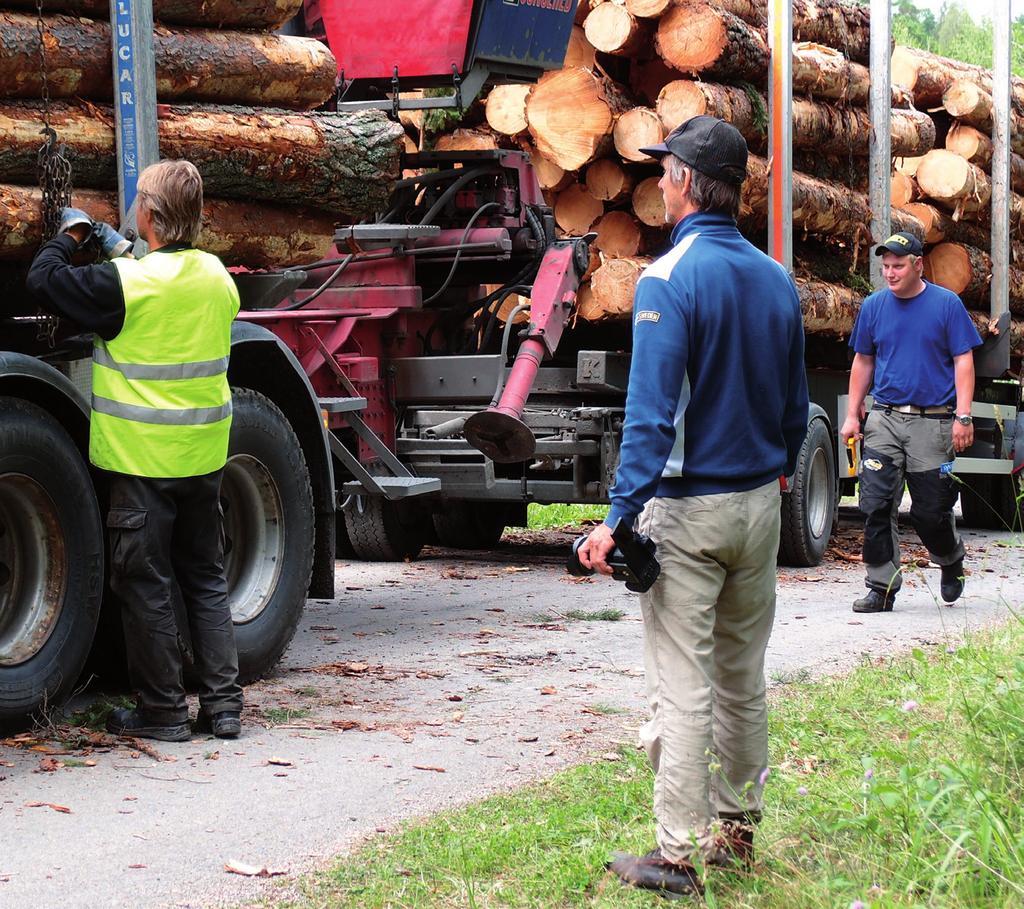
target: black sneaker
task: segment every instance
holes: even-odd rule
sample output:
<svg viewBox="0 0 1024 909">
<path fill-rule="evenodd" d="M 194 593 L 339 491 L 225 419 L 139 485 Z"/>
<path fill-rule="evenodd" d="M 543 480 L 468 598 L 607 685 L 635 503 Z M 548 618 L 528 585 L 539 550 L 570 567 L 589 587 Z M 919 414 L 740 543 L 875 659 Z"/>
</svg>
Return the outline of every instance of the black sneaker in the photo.
<svg viewBox="0 0 1024 909">
<path fill-rule="evenodd" d="M 895 592 L 888 592 L 884 593 L 874 589 L 870 589 L 865 596 L 854 601 L 852 609 L 855 613 L 875 613 L 892 611 L 895 598 Z"/>
<path fill-rule="evenodd" d="M 963 560 L 961 559 L 953 564 L 941 567 L 941 574 L 940 591 L 943 602 L 952 603 L 962 595 L 964 589 Z"/>
<path fill-rule="evenodd" d="M 211 715 L 204 710 L 200 710 L 196 718 L 194 729 L 196 733 L 211 733 L 216 737 L 225 739 L 238 737 L 241 732 L 240 711 L 224 711 Z"/>
<path fill-rule="evenodd" d="M 106 720 L 106 730 L 114 735 L 152 739 L 170 742 L 188 741 L 192 737 L 187 722 L 176 724 L 161 724 L 150 721 L 136 709 L 126 708 L 114 708 Z"/>
</svg>

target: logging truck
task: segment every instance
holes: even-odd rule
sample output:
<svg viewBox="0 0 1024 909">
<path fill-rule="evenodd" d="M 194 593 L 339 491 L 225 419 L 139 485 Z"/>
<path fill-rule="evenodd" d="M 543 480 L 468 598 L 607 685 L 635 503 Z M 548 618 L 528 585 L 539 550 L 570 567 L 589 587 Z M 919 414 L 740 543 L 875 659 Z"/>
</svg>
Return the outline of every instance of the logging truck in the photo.
<svg viewBox="0 0 1024 909">
<path fill-rule="evenodd" d="M 612 57 L 634 54 L 665 99 L 665 117 L 682 118 L 684 96 L 729 104 L 733 120 L 752 93 L 687 89 L 676 77 L 705 67 L 680 57 L 694 42 L 672 39 L 686 24 L 746 37 L 743 80 L 765 83 L 764 147 L 754 146 L 744 200 L 750 233 L 792 270 L 793 235 L 847 228 L 884 239 L 891 224 L 923 232 L 922 221 L 889 206 L 890 151 L 916 152 L 932 121 L 898 105 L 889 77 L 888 0 L 866 12 L 829 0 L 660 3 L 646 0 L 596 4 L 590 14 L 563 0 L 392 0 L 311 3 L 293 20 L 300 0 L 47 0 L 39 17 L 31 0 L 5 0 L 0 65 L 0 138 L 0 281 L 7 304 L 0 387 L 0 722 L 27 715 L 69 695 L 87 662 L 100 674 L 120 665 L 120 624 L 105 587 L 104 488 L 86 460 L 92 343 L 36 308 L 23 292 L 24 267 L 60 194 L 59 157 L 47 159 L 43 193 L 34 187 L 41 124 L 72 148 L 73 203 L 128 231 L 138 171 L 160 155 L 192 158 L 203 174 L 208 196 L 200 245 L 221 256 L 236 275 L 243 307 L 234 327 L 229 376 L 234 392 L 234 420 L 223 489 L 229 594 L 244 680 L 269 672 L 293 637 L 306 599 L 334 597 L 334 558 L 413 559 L 427 541 L 463 549 L 491 547 L 507 525 L 524 525 L 529 502 L 603 503 L 614 480 L 629 368 L 630 287 L 642 265 L 633 247 L 612 255 L 609 237 L 634 216 L 599 205 L 628 196 L 605 153 L 621 131 L 664 128 L 658 111 L 625 117 L 621 92 L 578 40 L 578 32 L 612 34 Z M 1017 513 L 1011 485 L 1020 388 L 1001 380 L 1020 341 L 1008 313 L 1007 159 L 1008 69 L 1001 69 L 997 40 L 992 121 L 991 311 L 977 318 L 988 338 L 978 360 L 977 443 L 956 468 L 982 496 L 964 500 L 964 515 L 981 524 Z M 814 406 L 798 469 L 783 500 L 782 560 L 810 566 L 823 558 L 842 491 L 855 483 L 835 436 L 848 376 L 833 349 L 808 366 Z M 813 66 L 843 83 L 843 98 L 872 108 L 842 115 L 853 141 L 870 144 L 870 194 L 844 191 L 812 156 L 794 173 L 792 156 L 816 145 L 793 124 L 834 116 L 820 104 L 792 97 Z M 399 124 L 412 112 L 466 112 L 485 86 L 513 85 L 529 114 L 515 143 L 418 147 Z M 859 294 L 796 268 L 808 335 L 848 333 Z M 840 53 L 793 47 L 791 35 L 828 19 L 808 12 L 830 10 L 851 60 L 871 53 L 870 79 Z M 633 204 L 658 217 L 651 170 L 633 189 Z M 559 183 L 595 216 L 582 222 L 575 203 L 560 220 L 553 188 Z M 758 9 L 767 20 L 752 26 L 721 7 Z M 659 52 L 676 70 L 642 59 L 656 29 Z M 560 108 L 543 99 L 572 90 L 588 100 Z M 952 216 L 936 209 L 933 229 L 955 234 Z M 601 288 L 621 299 L 616 319 L 600 300 Z"/>
</svg>

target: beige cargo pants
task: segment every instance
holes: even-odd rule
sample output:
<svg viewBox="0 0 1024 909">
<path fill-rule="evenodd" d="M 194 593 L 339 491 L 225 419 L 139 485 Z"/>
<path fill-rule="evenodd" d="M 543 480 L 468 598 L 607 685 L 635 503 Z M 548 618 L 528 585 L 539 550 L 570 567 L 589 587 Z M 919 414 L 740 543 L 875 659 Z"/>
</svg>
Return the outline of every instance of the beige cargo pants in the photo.
<svg viewBox="0 0 1024 909">
<path fill-rule="evenodd" d="M 719 815 L 761 810 L 762 785 L 759 779 L 767 764 L 767 716 L 765 696 L 764 659 L 776 605 L 776 564 L 780 524 L 779 486 L 775 482 L 751 491 L 682 498 L 655 498 L 646 506 L 638 526 L 656 542 L 663 573 L 650 591 L 640 597 L 644 628 L 644 651 L 647 689 L 651 718 L 639 733 L 655 772 L 654 801 L 658 845 L 671 861 L 691 861 L 699 849 L 707 858 L 715 854 L 715 823 Z"/>
</svg>

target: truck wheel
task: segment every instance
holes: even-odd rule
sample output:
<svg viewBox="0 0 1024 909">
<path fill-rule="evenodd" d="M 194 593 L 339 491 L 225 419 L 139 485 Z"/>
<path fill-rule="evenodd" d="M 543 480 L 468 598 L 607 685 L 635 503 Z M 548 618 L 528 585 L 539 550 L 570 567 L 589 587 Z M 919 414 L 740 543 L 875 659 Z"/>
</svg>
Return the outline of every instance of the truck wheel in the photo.
<svg viewBox="0 0 1024 909">
<path fill-rule="evenodd" d="M 832 437 L 825 423 L 818 418 L 811 422 L 799 456 L 791 490 L 782 496 L 779 560 L 782 564 L 803 567 L 814 566 L 821 562 L 832 531 L 837 507 L 836 471 Z"/>
<path fill-rule="evenodd" d="M 506 524 L 506 506 L 502 503 L 472 502 L 450 502 L 444 512 L 433 514 L 433 522 L 440 544 L 446 547 L 460 549 L 487 549 L 496 545 L 500 540 Z"/>
<path fill-rule="evenodd" d="M 298 438 L 284 414 L 266 397 L 250 389 L 233 388 L 233 415 L 228 458 L 221 486 L 221 501 L 224 512 L 225 560 L 229 603 L 234 621 L 240 673 L 243 684 L 266 674 L 275 666 L 291 641 L 304 608 L 312 571 L 315 524 L 313 500 L 309 473 Z"/>
<path fill-rule="evenodd" d="M 381 498 L 362 495 L 356 497 L 343 512 L 348 539 L 353 551 L 358 558 L 369 561 L 400 561 L 416 558 L 423 546 L 427 534 L 420 515 L 402 508 L 399 504 Z"/>
<path fill-rule="evenodd" d="M 61 702 L 69 695 L 84 666 L 97 625 L 103 581 L 104 533 L 95 493 L 85 462 L 66 430 L 44 410 L 26 401 L 0 397 L 0 426 L 4 427 L 0 452 L 0 722 L 16 719 Z"/>
<path fill-rule="evenodd" d="M 1009 531 L 1022 529 L 1021 511 L 1016 480 L 1010 476 L 1004 475 L 961 474 L 960 502 L 964 525 L 973 528 Z"/>
</svg>

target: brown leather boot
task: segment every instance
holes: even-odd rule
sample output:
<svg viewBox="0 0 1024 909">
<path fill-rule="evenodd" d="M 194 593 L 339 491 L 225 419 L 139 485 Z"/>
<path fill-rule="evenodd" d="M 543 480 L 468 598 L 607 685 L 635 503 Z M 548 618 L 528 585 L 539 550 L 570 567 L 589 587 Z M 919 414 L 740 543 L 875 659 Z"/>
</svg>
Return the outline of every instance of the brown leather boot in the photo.
<svg viewBox="0 0 1024 909">
<path fill-rule="evenodd" d="M 614 872 L 623 882 L 639 888 L 650 890 L 670 899 L 677 899 L 681 896 L 699 896 L 703 894 L 703 887 L 696 869 L 690 864 L 673 862 L 663 856 L 660 849 L 655 849 L 643 856 L 639 856 L 616 852 L 606 868 Z"/>
</svg>

